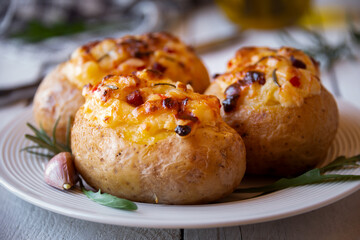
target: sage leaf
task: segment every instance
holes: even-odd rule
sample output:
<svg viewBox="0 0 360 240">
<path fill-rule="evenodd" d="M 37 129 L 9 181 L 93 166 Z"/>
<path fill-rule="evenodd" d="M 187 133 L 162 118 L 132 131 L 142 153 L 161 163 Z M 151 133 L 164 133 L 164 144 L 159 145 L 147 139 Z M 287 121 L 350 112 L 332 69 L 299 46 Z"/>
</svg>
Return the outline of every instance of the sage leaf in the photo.
<svg viewBox="0 0 360 240">
<path fill-rule="evenodd" d="M 82 191 L 87 197 L 95 202 L 105 206 L 125 210 L 131 210 L 129 211 L 137 210 L 137 205 L 131 201 L 113 196 L 113 195 L 105 193 L 101 193 L 101 189 L 97 192 L 89 191 L 84 188 L 85 187 L 81 187 Z"/>
</svg>

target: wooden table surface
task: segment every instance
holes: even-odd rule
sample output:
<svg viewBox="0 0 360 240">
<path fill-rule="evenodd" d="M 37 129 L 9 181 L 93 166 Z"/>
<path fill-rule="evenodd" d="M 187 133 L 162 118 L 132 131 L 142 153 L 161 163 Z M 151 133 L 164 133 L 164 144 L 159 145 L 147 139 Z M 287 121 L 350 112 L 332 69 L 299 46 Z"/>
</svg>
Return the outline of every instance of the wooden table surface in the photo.
<svg viewBox="0 0 360 240">
<path fill-rule="evenodd" d="M 0 240 L 14 239 L 18 240 L 25 239 L 242 239 L 246 240 L 255 239 L 298 239 L 355 240 L 360 239 L 360 190 L 337 202 L 322 208 L 300 215 L 279 220 L 269 222 L 224 228 L 200 229 L 158 229 L 136 228 L 109 225 L 90 222 L 60 215 L 43 209 L 26 202 L 15 196 L 0 185 Z M 342 96 L 360 109 L 359 91 L 360 87 L 358 63 L 341 63 L 336 69 L 335 74 L 342 77 L 340 88 Z M 224 71 L 226 59 L 230 58 L 238 47 L 245 45 L 266 45 L 275 46 L 274 41 L 265 43 L 259 41 L 259 39 L 265 39 L 269 41 L 269 37 L 263 36 L 259 37 L 259 33 L 254 33 L 253 35 L 232 46 L 219 52 L 203 55 L 204 60 L 211 74 Z M 0 109 L 0 128 L 10 121 L 13 116 L 22 111 L 25 103 L 20 103 Z M 323 75 L 325 87 L 332 91 L 327 75 Z M 217 62 L 221 60 L 221 65 Z"/>
</svg>

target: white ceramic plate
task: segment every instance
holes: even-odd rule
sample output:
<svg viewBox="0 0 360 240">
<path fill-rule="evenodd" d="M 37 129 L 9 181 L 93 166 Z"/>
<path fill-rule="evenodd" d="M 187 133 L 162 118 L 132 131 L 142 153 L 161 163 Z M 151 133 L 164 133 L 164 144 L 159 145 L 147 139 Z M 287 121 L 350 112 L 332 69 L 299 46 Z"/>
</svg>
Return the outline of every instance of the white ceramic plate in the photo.
<svg viewBox="0 0 360 240">
<path fill-rule="evenodd" d="M 138 203 L 139 210 L 132 212 L 124 211 L 105 207 L 93 202 L 78 190 L 67 192 L 57 190 L 45 184 L 43 180 L 44 159 L 18 151 L 31 143 L 23 137 L 29 131 L 24 123 L 33 121 L 30 108 L 19 116 L 0 133 L 2 139 L 0 143 L 1 154 L 0 167 L 0 181 L 9 190 L 21 198 L 33 204 L 51 211 L 76 218 L 97 222 L 110 224 L 141 227 L 170 228 L 195 228 L 228 226 L 255 223 L 278 219 L 295 215 L 319 208 L 336 201 L 360 189 L 360 182 L 338 182 L 290 188 L 252 199 L 242 200 L 235 194 L 220 203 L 185 206 L 148 204 Z M 339 132 L 328 154 L 327 162 L 333 159 L 340 155 L 352 156 L 360 153 L 360 111 L 348 104 L 340 101 L 339 106 L 341 118 Z M 345 174 L 360 174 L 360 169 L 338 171 Z"/>
</svg>

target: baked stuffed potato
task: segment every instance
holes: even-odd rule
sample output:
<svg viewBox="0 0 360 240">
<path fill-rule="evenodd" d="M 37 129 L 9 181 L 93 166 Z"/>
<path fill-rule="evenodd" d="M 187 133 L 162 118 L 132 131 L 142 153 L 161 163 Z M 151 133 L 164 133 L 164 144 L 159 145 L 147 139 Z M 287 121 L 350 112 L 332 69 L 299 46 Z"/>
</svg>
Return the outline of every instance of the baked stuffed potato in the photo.
<svg viewBox="0 0 360 240">
<path fill-rule="evenodd" d="M 247 173 L 259 175 L 291 176 L 296 175 L 314 167 L 325 158 L 328 150 L 335 136 L 338 125 L 338 112 L 336 103 L 333 97 L 322 85 L 319 78 L 319 71 L 317 62 L 299 50 L 284 47 L 277 50 L 266 48 L 249 47 L 241 49 L 237 52 L 235 57 L 228 62 L 228 71 L 215 79 L 205 93 L 217 96 L 221 100 L 223 107 L 221 112 L 224 120 L 242 136 L 246 147 L 247 161 Z"/>
<path fill-rule="evenodd" d="M 103 77 L 109 74 L 129 74 L 136 71 L 148 68 L 159 71 L 173 80 L 182 82 L 186 84 L 191 84 L 194 90 L 198 92 L 204 92 L 210 83 L 207 71 L 200 59 L 198 58 L 191 48 L 182 43 L 178 38 L 166 33 L 150 33 L 148 34 L 133 36 L 127 36 L 117 39 L 106 39 L 102 41 L 92 42 L 77 49 L 72 55 L 70 60 L 60 65 L 51 73 L 45 78 L 36 93 L 34 101 L 34 114 L 36 122 L 43 125 L 44 129 L 51 134 L 52 127 L 59 116 L 61 117 L 56 134 L 58 140 L 64 142 L 66 124 L 70 116 L 74 116 L 77 109 L 85 102 L 81 95 L 81 90 L 83 86 L 89 83 L 94 85 L 101 81 Z"/>
<path fill-rule="evenodd" d="M 90 84 L 84 88 L 85 103 L 77 112 L 71 134 L 71 145 L 75 161 L 76 168 L 83 178 L 93 187 L 116 196 L 142 202 L 173 204 L 193 204 L 210 202 L 220 198 L 230 193 L 238 186 L 245 172 L 245 147 L 239 134 L 222 120 L 220 113 L 220 101 L 215 97 L 194 93 L 190 86 L 179 82 L 173 82 L 157 71 L 148 69 L 130 75 L 108 76 L 104 78 L 102 82 L 94 85 Z"/>
</svg>

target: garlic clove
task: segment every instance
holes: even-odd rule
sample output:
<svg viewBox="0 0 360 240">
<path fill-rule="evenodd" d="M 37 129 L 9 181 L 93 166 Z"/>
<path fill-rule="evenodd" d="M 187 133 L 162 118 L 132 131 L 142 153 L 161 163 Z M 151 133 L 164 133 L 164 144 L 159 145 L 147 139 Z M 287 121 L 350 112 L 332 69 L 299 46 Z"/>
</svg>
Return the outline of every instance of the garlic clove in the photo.
<svg viewBox="0 0 360 240">
<path fill-rule="evenodd" d="M 75 185 L 78 180 L 78 175 L 75 168 L 73 160 L 73 156 L 68 152 L 61 152 L 53 157 L 47 164 L 45 168 L 44 177 L 45 182 L 50 185 L 54 187 L 62 190 L 66 190 L 70 189 L 74 185 Z"/>
</svg>

